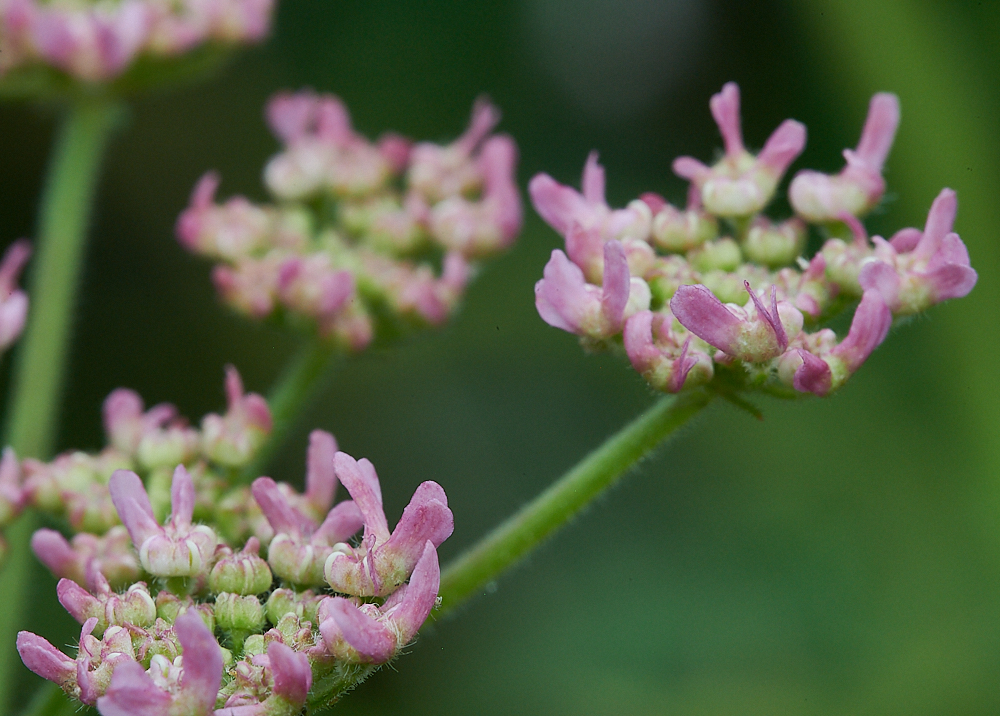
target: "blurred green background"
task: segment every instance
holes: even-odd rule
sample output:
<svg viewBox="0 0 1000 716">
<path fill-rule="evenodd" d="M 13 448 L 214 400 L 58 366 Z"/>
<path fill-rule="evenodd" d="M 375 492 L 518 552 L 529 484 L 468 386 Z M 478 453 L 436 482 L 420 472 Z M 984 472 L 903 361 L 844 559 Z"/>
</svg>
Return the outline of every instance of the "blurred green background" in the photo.
<svg viewBox="0 0 1000 716">
<path fill-rule="evenodd" d="M 409 654 L 362 685 L 335 710 L 343 714 L 597 714 L 996 715 L 1000 710 L 1000 384 L 997 378 L 1000 196 L 1000 12 L 996 3 L 866 2 L 698 2 L 683 0 L 533 0 L 489 2 L 284 1 L 271 42 L 241 56 L 212 82 L 135 103 L 130 128 L 114 142 L 101 185 L 59 445 L 91 449 L 101 446 L 100 401 L 117 385 L 138 389 L 148 402 L 172 401 L 193 419 L 222 406 L 222 366 L 237 364 L 250 388 L 264 393 L 296 346 L 294 338 L 244 321 L 215 302 L 207 264 L 184 253 L 173 239 L 172 226 L 198 176 L 212 167 L 222 172 L 224 197 L 238 192 L 263 201 L 260 168 L 277 147 L 261 120 L 264 101 L 276 89 L 308 86 L 342 96 L 361 131 L 373 136 L 389 128 L 420 139 L 445 140 L 461 132 L 474 97 L 486 91 L 505 112 L 502 127 L 521 144 L 520 183 L 542 170 L 575 185 L 588 150 L 600 149 L 613 205 L 652 189 L 680 202 L 685 187 L 668 169 L 678 153 L 708 159 L 720 144 L 706 102 L 729 79 L 741 83 L 747 144 L 757 147 L 783 118 L 794 117 L 809 126 L 809 146 L 794 168 L 840 169 L 840 149 L 855 146 L 871 93 L 894 90 L 902 99 L 902 125 L 887 167 L 890 197 L 868 228 L 883 233 L 922 223 L 931 201 L 943 185 L 958 190 L 958 227 L 981 279 L 970 297 L 937 308 L 898 329 L 843 391 L 831 399 L 765 403 L 763 423 L 720 404 L 523 564 L 456 615 L 429 628 Z M 348 362 L 302 426 L 329 428 L 351 455 L 370 457 L 380 472 L 392 521 L 420 481 L 434 478 L 446 488 L 456 516 L 456 533 L 440 550 L 445 563 L 654 400 L 647 387 L 622 359 L 584 355 L 573 337 L 544 325 L 533 308 L 532 287 L 558 238 L 530 209 L 518 247 L 484 271 L 457 320 L 445 330 Z M 30 235 L 53 123 L 43 110 L 0 107 L 0 238 Z M 54 581 L 39 569 L 30 627 L 60 645 L 78 629 L 54 601 Z M 282 454 L 273 477 L 302 481 L 305 429 Z"/>
</svg>

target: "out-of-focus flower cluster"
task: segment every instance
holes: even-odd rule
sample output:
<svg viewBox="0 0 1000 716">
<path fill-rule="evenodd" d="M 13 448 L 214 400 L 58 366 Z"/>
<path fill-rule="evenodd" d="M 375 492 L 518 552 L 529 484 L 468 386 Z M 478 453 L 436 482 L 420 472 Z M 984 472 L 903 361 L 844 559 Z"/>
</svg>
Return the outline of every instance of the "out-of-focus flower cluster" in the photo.
<svg viewBox="0 0 1000 716">
<path fill-rule="evenodd" d="M 0 353 L 6 351 L 20 336 L 25 326 L 29 303 L 27 294 L 18 287 L 18 279 L 32 253 L 31 245 L 26 239 L 20 239 L 11 244 L 0 261 Z"/>
<path fill-rule="evenodd" d="M 363 350 L 376 336 L 392 336 L 411 326 L 440 325 L 455 310 L 478 262 L 509 247 L 520 231 L 522 210 L 515 180 L 517 149 L 509 135 L 491 135 L 500 113 L 484 99 L 476 102 L 468 130 L 449 146 L 412 142 L 392 133 L 373 143 L 353 130 L 346 107 L 336 97 L 305 92 L 275 95 L 266 109 L 270 126 L 285 148 L 266 165 L 263 178 L 276 203 L 258 206 L 239 196 L 218 205 L 214 197 L 220 179 L 212 172 L 201 179 L 177 225 L 178 239 L 191 251 L 218 261 L 212 278 L 226 303 L 256 319 L 270 318 L 303 328 L 350 351 Z"/>
<path fill-rule="evenodd" d="M 197 431 L 178 418 L 172 406 L 158 405 L 146 411 L 136 393 L 118 389 L 106 399 L 104 413 L 110 446 L 97 455 L 68 452 L 47 465 L 26 459 L 21 466 L 8 449 L 0 466 L 0 485 L 22 492 L 22 500 L 66 519 L 75 535 L 69 540 L 53 529 L 40 529 L 32 539 L 33 550 L 58 578 L 58 600 L 82 626 L 76 655 L 66 655 L 39 635 L 21 631 L 16 644 L 26 666 L 105 716 L 165 716 L 176 714 L 231 716 L 294 716 L 307 707 L 329 704 L 410 643 L 436 604 L 440 578 L 436 548 L 451 534 L 454 521 L 443 489 L 434 482 L 421 483 L 392 531 L 383 510 L 380 484 L 372 464 L 340 452 L 332 435 L 318 430 L 310 435 L 305 492 L 261 476 L 248 488 L 229 485 L 235 469 L 249 461 L 270 429 L 270 413 L 262 397 L 244 392 L 234 368 L 227 374 L 228 411 L 207 416 Z M 352 498 L 334 503 L 339 483 Z"/>
<path fill-rule="evenodd" d="M 541 173 L 532 179 L 528 189 L 538 213 L 565 238 L 566 251 L 555 250 L 535 288 L 537 310 L 548 324 L 579 335 L 587 347 L 623 346 L 634 368 L 654 387 L 669 393 L 714 381 L 726 390 L 761 389 L 783 395 L 802 393 L 827 394 L 840 387 L 884 339 L 894 318 L 916 314 L 944 300 L 965 296 L 978 280 L 962 240 L 951 230 L 957 208 L 955 192 L 944 188 L 932 205 L 924 229 L 904 228 L 888 240 L 868 236 L 860 219 L 880 203 L 886 187 L 881 173 L 899 122 L 899 106 L 894 94 L 875 94 L 857 149 L 844 151 L 846 166 L 836 176 L 801 170 L 790 183 L 788 199 L 796 215 L 776 222 L 763 214 L 788 168 L 805 146 L 805 127 L 790 119 L 779 125 L 756 157 L 744 148 L 740 122 L 739 89 L 731 82 L 711 99 L 711 110 L 724 139 L 725 154 L 711 167 L 687 156 L 674 160 L 674 173 L 691 181 L 686 208 L 675 208 L 659 195 L 648 193 L 619 210 L 606 204 L 604 171 L 592 153 L 585 166 L 581 193 Z M 823 324 L 852 305 L 857 306 L 847 335 L 841 338 Z M 828 238 L 810 259 L 805 256 L 809 225 Z"/>
<path fill-rule="evenodd" d="M 139 75 L 148 74 L 154 65 L 167 63 L 197 49 L 215 49 L 260 41 L 268 34 L 275 0 L 7 0 L 0 0 L 0 87 L 6 79 L 38 73 L 56 73 L 64 79 L 88 83 L 113 81 L 133 70 Z"/>
</svg>

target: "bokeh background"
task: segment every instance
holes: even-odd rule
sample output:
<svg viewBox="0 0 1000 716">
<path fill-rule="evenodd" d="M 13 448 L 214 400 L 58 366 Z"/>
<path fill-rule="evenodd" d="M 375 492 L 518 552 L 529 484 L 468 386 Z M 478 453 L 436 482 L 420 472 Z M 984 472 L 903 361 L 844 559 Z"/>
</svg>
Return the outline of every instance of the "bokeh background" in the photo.
<svg viewBox="0 0 1000 716">
<path fill-rule="evenodd" d="M 922 223 L 931 201 L 943 185 L 958 190 L 958 227 L 981 278 L 972 294 L 901 326 L 841 393 L 827 400 L 763 401 L 764 422 L 719 404 L 533 556 L 454 616 L 429 628 L 408 654 L 361 686 L 335 709 L 342 714 L 597 714 L 996 715 L 1000 710 L 1000 411 L 997 229 L 1000 225 L 1000 11 L 995 3 L 829 0 L 808 3 L 669 0 L 524 0 L 520 2 L 284 1 L 271 42 L 242 55 L 211 82 L 135 102 L 130 127 L 114 142 L 101 185 L 66 398 L 61 447 L 98 448 L 100 400 L 117 385 L 138 389 L 148 402 L 172 401 L 193 419 L 222 406 L 222 367 L 237 364 L 251 389 L 265 392 L 297 345 L 294 337 L 251 324 L 215 302 L 206 264 L 179 249 L 171 228 L 198 176 L 211 167 L 223 173 L 222 194 L 264 199 L 259 170 L 277 147 L 262 121 L 262 104 L 276 89 L 308 86 L 341 95 L 365 134 L 393 129 L 417 138 L 445 140 L 461 132 L 474 97 L 486 91 L 505 111 L 502 127 L 521 144 L 521 186 L 538 170 L 575 184 L 588 151 L 599 148 L 615 206 L 651 189 L 680 202 L 685 187 L 668 169 L 678 153 L 709 159 L 720 143 L 706 101 L 728 79 L 741 83 L 747 143 L 757 147 L 783 118 L 794 117 L 809 126 L 809 146 L 794 168 L 840 169 L 840 149 L 855 145 L 871 93 L 892 90 L 900 95 L 903 121 L 887 167 L 890 197 L 868 228 L 883 233 Z M 523 238 L 477 280 L 460 315 L 447 329 L 347 362 L 275 465 L 274 478 L 302 481 L 307 427 L 329 428 L 347 452 L 372 459 L 381 474 L 391 521 L 420 481 L 433 478 L 445 486 L 456 516 L 456 533 L 440 550 L 445 563 L 654 400 L 642 380 L 619 358 L 583 354 L 572 336 L 545 326 L 534 311 L 532 287 L 558 238 L 529 209 Z M 54 121 L 44 110 L 0 107 L 0 241 L 30 234 Z M 53 579 L 38 570 L 30 626 L 59 645 L 79 629 L 55 602 Z"/>
</svg>

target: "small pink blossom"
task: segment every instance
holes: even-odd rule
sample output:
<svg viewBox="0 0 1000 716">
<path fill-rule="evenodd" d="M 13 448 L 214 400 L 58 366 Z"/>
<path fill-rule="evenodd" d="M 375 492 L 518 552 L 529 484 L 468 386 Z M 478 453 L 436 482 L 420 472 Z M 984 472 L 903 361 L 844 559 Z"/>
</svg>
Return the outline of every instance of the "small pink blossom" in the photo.
<svg viewBox="0 0 1000 716">
<path fill-rule="evenodd" d="M 800 171 L 789 185 L 789 200 L 798 215 L 811 222 L 830 222 L 838 220 L 844 212 L 858 217 L 866 214 L 879 203 L 885 190 L 885 182 L 882 176 L 883 166 L 893 142 L 899 122 L 900 112 L 898 99 L 894 94 L 880 93 L 872 97 L 862 135 L 855 151 L 845 149 L 843 153 L 847 163 L 838 175 L 829 175 L 807 170 Z"/>
<path fill-rule="evenodd" d="M 203 454 L 211 459 L 224 465 L 239 467 L 249 461 L 272 430 L 272 419 L 266 400 L 256 393 L 244 393 L 242 379 L 234 366 L 227 366 L 225 384 L 227 399 L 227 411 L 224 415 L 208 414 L 203 418 L 201 426 Z"/>
<path fill-rule="evenodd" d="M 743 307 L 733 304 L 723 304 L 705 285 L 681 286 L 670 302 L 670 308 L 677 320 L 692 333 L 732 358 L 751 363 L 761 363 L 781 355 L 788 346 L 790 340 L 800 333 L 803 323 L 802 314 L 788 302 L 777 300 L 775 286 L 771 290 L 769 309 L 746 281 L 745 286 L 752 300 L 750 305 Z"/>
<path fill-rule="evenodd" d="M 103 537 L 83 532 L 73 536 L 70 542 L 58 532 L 45 528 L 37 530 L 32 536 L 31 545 L 34 554 L 56 577 L 69 579 L 90 589 L 96 589 L 98 585 L 93 580 L 93 576 L 98 573 L 104 576 L 115 589 L 134 582 L 139 578 L 139 564 L 126 529 L 121 525 L 115 525 Z"/>
<path fill-rule="evenodd" d="M 628 318 L 625 325 L 623 337 L 625 350 L 633 367 L 654 387 L 665 392 L 676 393 L 686 386 L 690 387 L 707 382 L 713 377 L 714 369 L 711 357 L 702 347 L 692 344 L 692 335 L 682 328 L 678 329 L 673 326 L 673 315 L 641 311 Z"/>
<path fill-rule="evenodd" d="M 381 606 L 338 597 L 327 598 L 321 603 L 318 616 L 320 630 L 327 649 L 333 656 L 344 661 L 377 664 L 388 662 L 415 637 L 435 605 L 440 582 L 440 574 L 436 550 L 433 542 L 429 540 L 425 543 L 407 584 L 397 589 Z"/>
<path fill-rule="evenodd" d="M 811 335 L 803 334 L 782 358 L 779 363 L 779 375 L 785 383 L 791 385 L 800 392 L 810 392 L 822 396 L 842 386 L 851 375 L 858 370 L 868 357 L 884 340 L 892 323 L 892 315 L 878 291 L 866 290 L 856 311 L 848 335 L 838 344 L 834 333 L 829 329 L 823 329 Z"/>
<path fill-rule="evenodd" d="M 739 87 L 731 81 L 723 87 L 721 92 L 712 97 L 710 107 L 725 143 L 725 156 L 711 168 L 691 157 L 678 157 L 672 166 L 678 176 L 690 180 L 699 189 L 704 207 L 715 216 L 738 217 L 750 216 L 763 209 L 770 200 L 783 174 L 805 146 L 806 131 L 803 125 L 793 120 L 784 121 L 768 139 L 759 155 L 755 157 L 745 149 L 741 128 Z"/>
<path fill-rule="evenodd" d="M 172 515 L 163 528 L 157 523 L 146 491 L 140 478 L 133 472 L 119 469 L 111 476 L 110 487 L 112 499 L 122 521 L 129 533 L 143 567 L 150 574 L 162 577 L 206 577 L 211 570 L 218 538 L 211 527 L 192 524 L 195 494 L 191 477 L 183 465 L 178 465 L 174 473 L 171 491 Z"/>
<path fill-rule="evenodd" d="M 933 203 L 923 232 L 913 229 L 902 229 L 889 241 L 875 236 L 874 260 L 863 265 L 859 275 L 859 282 L 864 290 L 877 290 L 895 315 L 907 315 L 919 312 L 948 299 L 965 297 L 977 283 L 978 275 L 971 267 L 967 249 L 957 233 L 951 231 L 957 209 L 957 199 L 954 191 L 944 188 Z"/>
<path fill-rule="evenodd" d="M 630 277 L 624 248 L 620 242 L 613 240 L 604 244 L 604 267 L 603 284 L 600 288 L 586 282 L 583 271 L 559 250 L 554 250 L 544 272 L 544 276 L 535 286 L 536 307 L 541 317 L 550 325 L 572 333 L 600 340 L 608 338 L 621 332 L 626 318 L 649 307 L 650 291 L 643 279 Z"/>
<path fill-rule="evenodd" d="M 358 596 L 388 596 L 407 580 L 424 551 L 424 546 L 429 540 L 435 548 L 450 536 L 454 528 L 453 518 L 443 489 L 435 482 L 427 481 L 418 486 L 395 529 L 390 533 L 382 505 L 381 489 L 374 467 L 366 458 L 358 461 L 342 451 L 335 456 L 336 473 L 360 510 L 364 520 L 364 536 L 358 548 L 343 544 L 328 557 L 325 567 L 325 579 L 335 591 Z"/>
</svg>

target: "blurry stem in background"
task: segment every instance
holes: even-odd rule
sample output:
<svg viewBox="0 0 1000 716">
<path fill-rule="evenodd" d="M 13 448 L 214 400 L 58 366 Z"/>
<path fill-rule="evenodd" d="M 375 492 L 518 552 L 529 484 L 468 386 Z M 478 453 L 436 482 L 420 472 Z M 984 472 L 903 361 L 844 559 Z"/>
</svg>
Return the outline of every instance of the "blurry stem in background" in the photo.
<svg viewBox="0 0 1000 716">
<path fill-rule="evenodd" d="M 450 612 L 537 546 L 555 530 L 565 524 L 592 500 L 620 479 L 630 468 L 656 448 L 710 403 L 713 394 L 707 389 L 694 389 L 675 396 L 665 396 L 635 420 L 610 438 L 531 502 L 447 566 L 443 572 L 440 590 L 442 605 L 438 615 Z"/>
<path fill-rule="evenodd" d="M 242 473 L 243 482 L 249 482 L 265 473 L 271 460 L 281 447 L 291 430 L 309 405 L 326 387 L 338 362 L 340 352 L 328 343 L 313 339 L 303 346 L 287 366 L 268 395 L 267 400 L 272 414 L 273 424 L 272 432 L 251 463 Z"/>
<path fill-rule="evenodd" d="M 51 682 L 46 682 L 34 695 L 31 700 L 19 716 L 85 716 L 96 712 L 74 700 L 69 699 L 57 685 Z"/>
<path fill-rule="evenodd" d="M 102 98 L 80 99 L 69 107 L 58 132 L 39 209 L 39 220 L 28 288 L 31 302 L 28 323 L 15 357 L 6 422 L 4 444 L 12 446 L 20 457 L 49 458 L 53 449 L 78 283 L 89 221 L 101 162 L 108 140 L 124 115 L 123 106 Z M 34 514 L 24 513 L 7 533 L 11 548 L 0 576 L 0 712 L 6 712 L 2 703 L 14 693 L 12 671 L 20 665 L 15 648 L 15 635 L 30 588 L 30 551 L 28 542 L 34 526 Z"/>
</svg>

